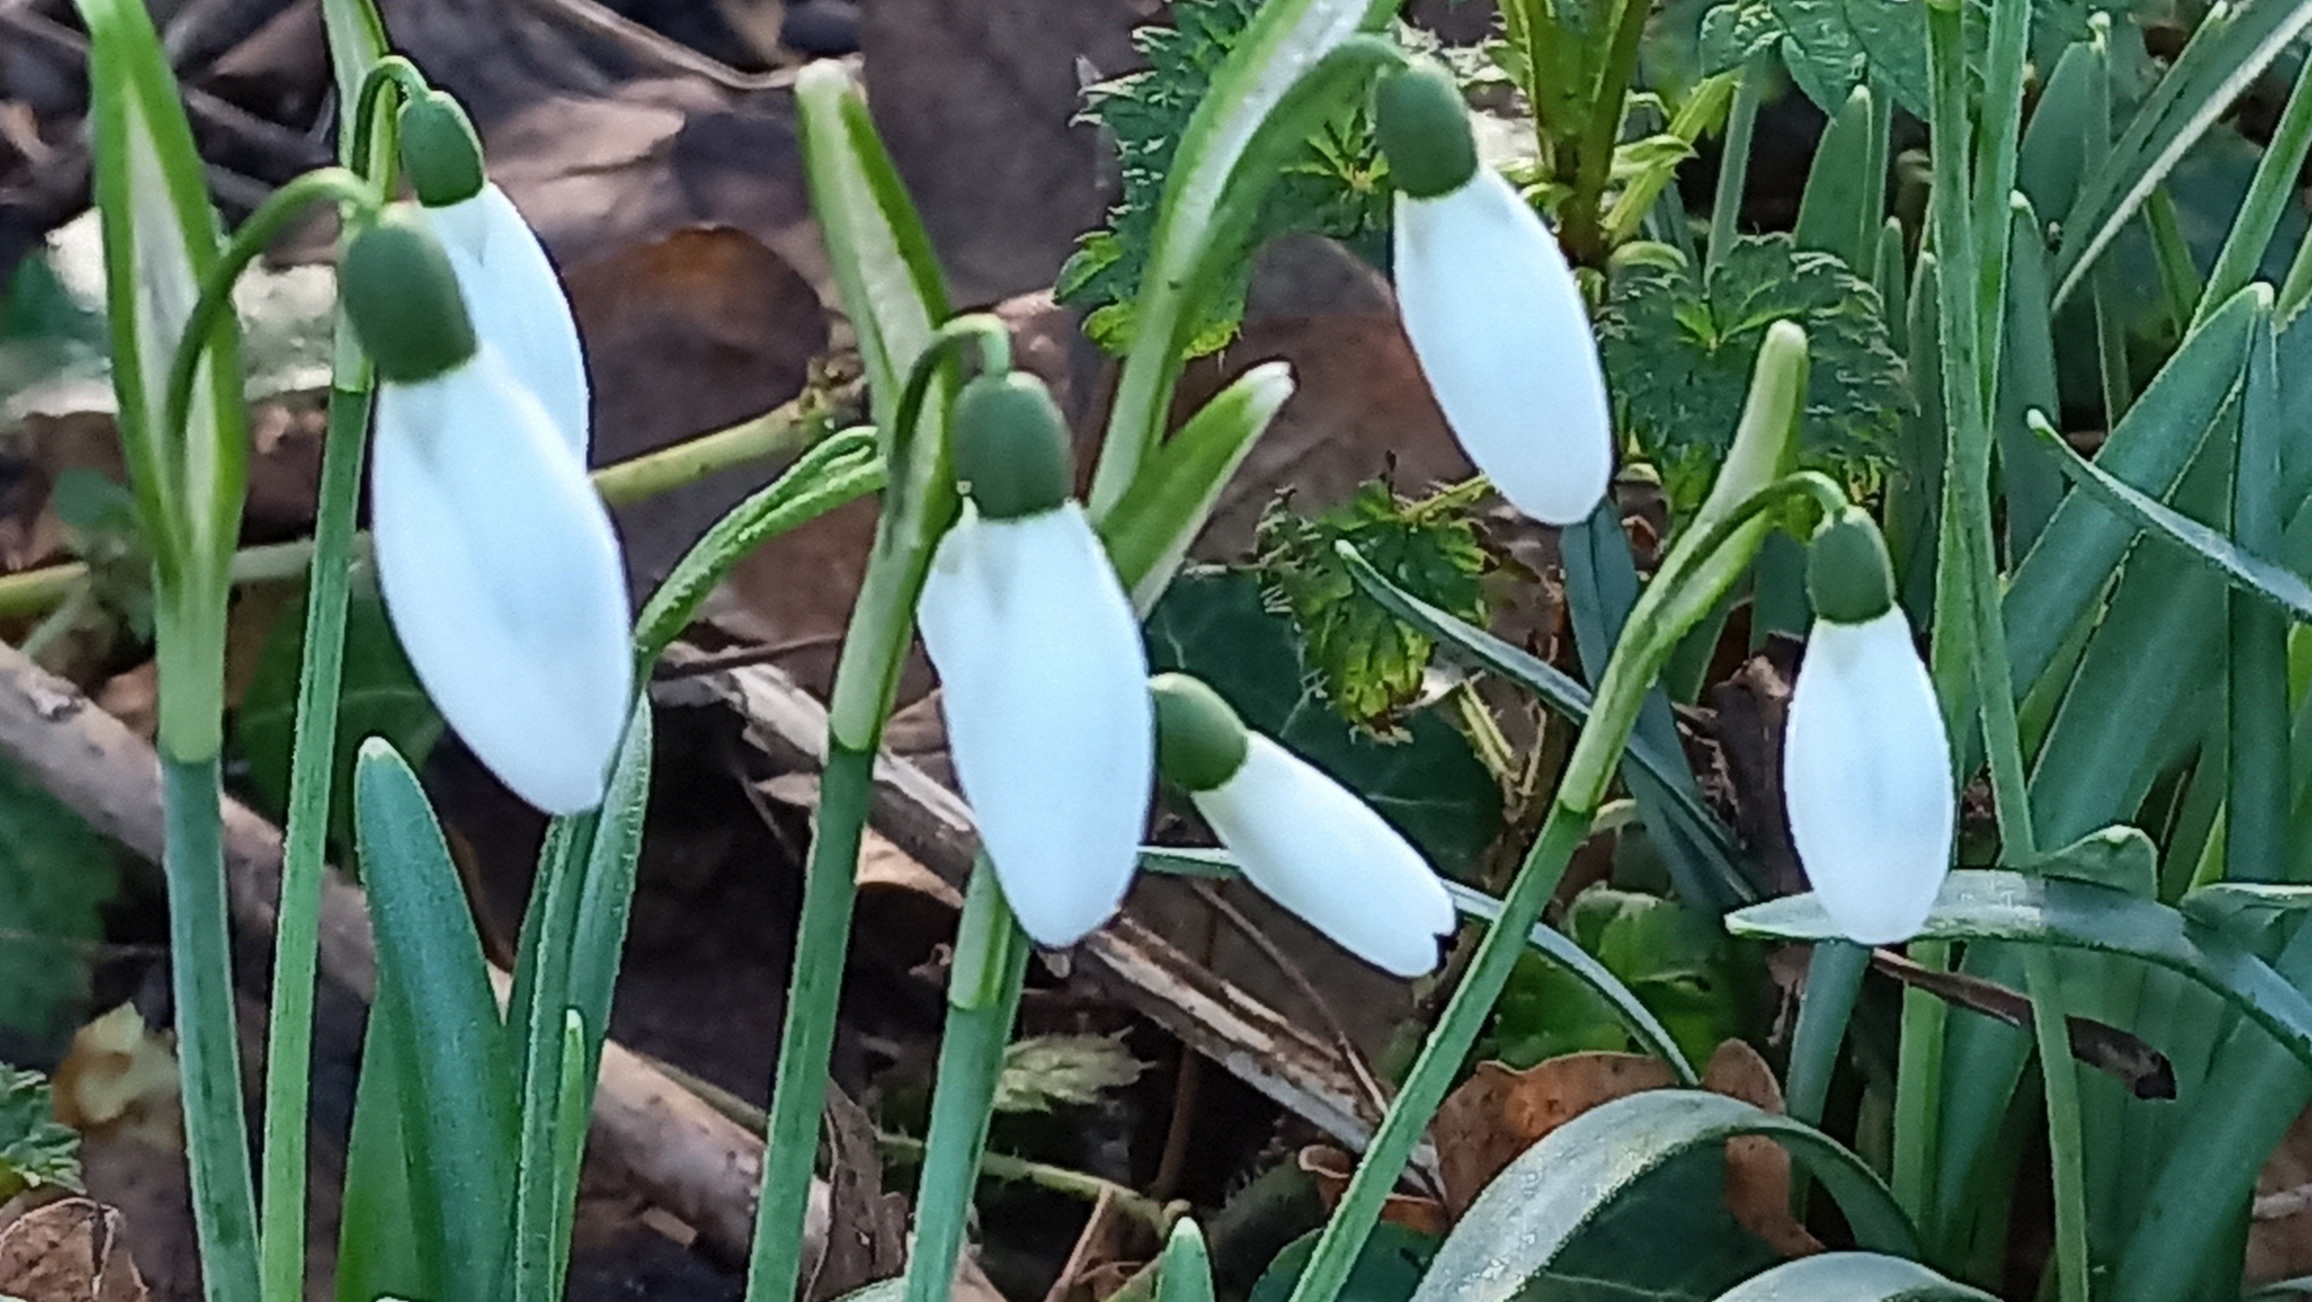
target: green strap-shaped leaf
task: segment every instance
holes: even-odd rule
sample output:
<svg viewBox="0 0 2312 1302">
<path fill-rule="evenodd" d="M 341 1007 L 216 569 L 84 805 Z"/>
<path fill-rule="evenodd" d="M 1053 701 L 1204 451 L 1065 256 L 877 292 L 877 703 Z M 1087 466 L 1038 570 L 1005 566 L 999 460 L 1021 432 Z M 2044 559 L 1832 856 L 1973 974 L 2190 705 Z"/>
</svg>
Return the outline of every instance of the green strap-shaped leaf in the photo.
<svg viewBox="0 0 2312 1302">
<path fill-rule="evenodd" d="M 1682 1154 L 1752 1135 L 1774 1138 L 1806 1165 L 1836 1199 L 1861 1245 L 1901 1256 L 1916 1255 L 1912 1226 L 1875 1174 L 1860 1159 L 1813 1127 L 1722 1095 L 1686 1089 L 1643 1092 L 1597 1107 L 1576 1117 L 1519 1156 L 1485 1189 L 1441 1247 L 1413 1302 L 1492 1302 L 1518 1298 L 1576 1237 L 1642 1180 Z"/>
<path fill-rule="evenodd" d="M 2230 938 L 2172 908 L 2111 889 L 2058 878 L 2037 878 L 2010 871 L 1953 871 L 1920 935 L 1926 939 L 2014 941 L 2124 955 L 2179 973 L 2219 995 L 2268 1032 L 2298 1060 L 2312 1067 L 2312 1001 L 2260 958 Z M 1769 901 L 1727 916 L 1727 928 L 1737 935 L 1810 941 L 1840 938 L 1841 932 L 1811 893 Z"/>
<path fill-rule="evenodd" d="M 2238 4 L 2215 6 L 2116 142 L 2103 165 L 2081 183 L 2078 195 L 2063 222 L 2064 238 L 2052 268 L 2056 286 L 2053 303 L 2059 309 L 2126 223 L 2194 143 L 2312 20 L 2312 0 L 2248 0 Z"/>
<path fill-rule="evenodd" d="M 2277 562 L 2246 552 L 2216 530 L 2186 516 L 2136 490 L 2078 454 L 2036 411 L 2032 417 L 2032 429 L 2042 442 L 2059 451 L 2064 472 L 2140 530 L 2176 546 L 2214 570 L 2236 590 L 2264 599 L 2296 621 L 2312 622 L 2312 586 Z"/>
<path fill-rule="evenodd" d="M 1358 587 L 1395 616 L 1427 634 L 1452 655 L 1500 675 L 1534 693 L 1541 702 L 1576 725 L 1586 723 L 1593 699 L 1589 689 L 1568 675 L 1527 652 L 1439 610 L 1392 583 L 1352 548 L 1342 547 L 1338 553 Z M 1682 758 L 1674 759 L 1643 733 L 1634 733 L 1625 752 L 1631 763 L 1660 787 L 1664 798 L 1701 843 L 1724 860 L 1724 877 L 1730 882 L 1747 884 L 1730 862 L 1735 852 L 1732 834 L 1698 797 L 1690 770 Z"/>
<path fill-rule="evenodd" d="M 2242 291 L 2191 334 L 2113 430 L 2098 455 L 2096 463 L 2114 477 L 2161 497 L 2173 490 L 2243 379 L 2250 330 L 2259 305 L 2252 291 Z M 2060 649 L 2108 583 L 2135 537 L 2135 528 L 2091 495 L 2067 494 L 2016 572 L 2002 603 L 2017 690 L 2026 691 L 2057 660 Z"/>
<path fill-rule="evenodd" d="M 1213 1302 L 1215 1295 L 1210 1263 L 1203 1237 L 1192 1219 L 1184 1217 L 1174 1225 L 1159 1267 L 1157 1302 Z"/>
<path fill-rule="evenodd" d="M 468 899 L 417 777 L 388 744 L 375 740 L 364 746 L 355 769 L 355 817 L 360 855 L 365 869 L 382 984 L 391 985 L 409 1022 L 411 1059 L 424 1102 L 401 1116 L 412 1165 L 423 1168 L 442 1203 L 442 1255 L 449 1298 L 483 1298 L 496 1288 L 510 1223 L 514 1126 L 512 1080 L 502 1026 Z"/>
<path fill-rule="evenodd" d="M 1831 1252 L 1795 1260 L 1767 1271 L 1720 1295 L 1717 1302 L 1993 1302 L 1993 1296 L 1949 1280 L 1922 1265 L 1903 1258 L 1863 1252 Z"/>
</svg>

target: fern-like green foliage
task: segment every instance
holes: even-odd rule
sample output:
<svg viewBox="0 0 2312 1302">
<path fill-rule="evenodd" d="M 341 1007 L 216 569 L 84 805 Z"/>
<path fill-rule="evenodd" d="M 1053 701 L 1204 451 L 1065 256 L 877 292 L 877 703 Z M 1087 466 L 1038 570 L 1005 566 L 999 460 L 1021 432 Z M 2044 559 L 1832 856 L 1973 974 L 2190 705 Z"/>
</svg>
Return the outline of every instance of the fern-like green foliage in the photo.
<svg viewBox="0 0 2312 1302">
<path fill-rule="evenodd" d="M 1179 140 L 1217 71 L 1256 14 L 1261 0 L 1180 0 L 1172 6 L 1173 26 L 1142 28 L 1135 37 L 1148 69 L 1091 88 L 1087 115 L 1107 129 L 1118 148 L 1122 193 L 1105 226 L 1086 234 L 1058 277 L 1056 296 L 1061 304 L 1087 313 L 1086 332 L 1103 348 L 1120 355 L 1130 344 L 1135 299 L 1155 232 L 1165 184 Z M 1231 340 L 1241 319 L 1252 254 L 1269 239 L 1294 232 L 1330 235 L 1375 258 L 1387 227 L 1389 190 L 1372 136 L 1368 106 L 1347 106 L 1312 136 L 1304 152 L 1274 183 L 1227 287 L 1205 310 L 1192 335 L 1191 354 L 1214 352 Z"/>
<path fill-rule="evenodd" d="M 1491 563 L 1466 512 L 1476 490 L 1462 487 L 1417 502 L 1398 499 L 1385 481 L 1365 482 L 1349 500 L 1307 519 L 1280 502 L 1268 511 L 1258 529 L 1259 566 L 1269 607 L 1289 615 L 1302 633 L 1304 654 L 1319 689 L 1338 714 L 1380 736 L 1401 736 L 1400 713 L 1417 699 L 1434 646 L 1428 635 L 1400 621 L 1356 587 L 1334 549 L 1345 540 L 1391 581 L 1457 617 L 1483 625 L 1489 612 L 1482 576 Z"/>
<path fill-rule="evenodd" d="M 52 1119 L 51 1091 L 41 1075 L 0 1064 L 0 1203 L 29 1187 L 52 1186 L 82 1193 L 77 1133 Z"/>
<path fill-rule="evenodd" d="M 1876 485 L 1894 459 L 1894 439 L 1912 399 L 1903 361 L 1891 345 L 1878 293 L 1835 256 L 1796 249 L 1788 234 L 1742 238 L 1706 278 L 1674 258 L 1626 261 L 1616 268 L 1599 325 L 1601 351 L 1622 429 L 1633 435 L 1660 473 L 1674 510 L 1683 513 L 1698 505 L 1731 445 L 1763 334 L 1776 320 L 1794 320 L 1808 331 L 1811 365 L 1806 406 L 1799 431 L 1799 463 L 1866 490 Z"/>
</svg>

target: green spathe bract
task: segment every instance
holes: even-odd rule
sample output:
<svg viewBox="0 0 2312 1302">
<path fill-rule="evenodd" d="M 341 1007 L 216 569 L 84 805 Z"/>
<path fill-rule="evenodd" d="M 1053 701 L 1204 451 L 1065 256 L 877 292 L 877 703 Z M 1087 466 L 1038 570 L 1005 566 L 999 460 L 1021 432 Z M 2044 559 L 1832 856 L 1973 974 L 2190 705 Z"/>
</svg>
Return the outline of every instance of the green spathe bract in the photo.
<svg viewBox="0 0 2312 1302">
<path fill-rule="evenodd" d="M 352 241 L 342 258 L 339 271 L 341 300 L 358 336 L 385 381 L 405 383 L 432 380 L 470 361 L 478 347 L 473 324 L 448 255 L 422 222 L 406 208 L 396 207 L 385 211 Z"/>
</svg>

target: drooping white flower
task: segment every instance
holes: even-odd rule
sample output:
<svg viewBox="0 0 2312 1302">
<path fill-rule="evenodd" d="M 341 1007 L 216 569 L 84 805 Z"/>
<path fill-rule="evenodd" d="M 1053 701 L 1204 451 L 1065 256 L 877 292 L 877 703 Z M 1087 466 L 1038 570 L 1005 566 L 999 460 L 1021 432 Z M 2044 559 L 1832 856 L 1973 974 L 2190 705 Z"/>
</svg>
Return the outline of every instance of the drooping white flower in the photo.
<svg viewBox="0 0 2312 1302">
<path fill-rule="evenodd" d="M 633 683 L 623 563 L 611 521 L 554 406 L 567 407 L 569 394 L 542 395 L 530 388 L 468 311 L 456 260 L 413 216 L 390 212 L 356 239 L 340 269 L 346 306 L 380 374 L 372 458 L 372 515 L 378 577 L 390 619 L 417 675 L 446 720 L 481 761 L 522 798 L 553 814 L 577 813 L 599 803 L 631 703 Z M 534 296 L 535 284 L 508 290 Z"/>
<path fill-rule="evenodd" d="M 495 184 L 486 184 L 475 196 L 447 206 L 423 208 L 427 223 L 448 251 L 478 336 L 498 351 L 518 382 L 538 399 L 581 463 L 587 458 L 590 440 L 589 385 L 572 309 L 539 239 L 509 199 Z"/>
<path fill-rule="evenodd" d="M 940 679 L 951 755 L 958 781 L 1010 906 L 1031 938 L 1047 947 L 1068 946 L 1105 921 L 1119 906 L 1136 868 L 1153 773 L 1153 724 L 1141 630 L 1119 581 L 1082 508 L 1067 497 L 1065 430 L 1041 385 L 1025 375 L 975 380 L 959 397 L 954 425 L 959 467 L 974 496 L 936 551 L 917 609 L 918 628 Z"/>
<path fill-rule="evenodd" d="M 1452 933 L 1456 919 L 1451 897 L 1417 849 L 1368 805 L 1332 778 L 1264 735 L 1249 729 L 1207 685 L 1182 675 L 1165 674 L 1150 684 L 1157 706 L 1160 743 L 1166 777 L 1182 785 L 1251 885 L 1360 958 L 1397 976 L 1422 976 L 1438 966 L 1440 938 Z"/>
<path fill-rule="evenodd" d="M 1501 175 L 1479 164 L 1461 96 L 1450 80 L 1432 69 L 1396 73 L 1382 85 L 1377 126 L 1395 185 L 1393 275 L 1402 323 L 1433 394 L 1464 451 L 1514 507 L 1545 524 L 1564 525 L 1584 519 L 1603 499 L 1613 475 L 1614 441 L 1611 411 L 1597 348 L 1578 284 L 1554 236 Z"/>
<path fill-rule="evenodd" d="M 1848 938 L 1871 946 L 1899 942 L 1915 935 L 1927 919 L 1951 864 L 1955 832 L 1951 750 L 1934 687 L 1914 645 L 1907 619 L 1893 602 L 1883 543 L 1867 518 L 1854 513 L 1822 530 L 1810 553 L 1809 586 L 1817 611 L 1789 706 L 1784 743 L 1784 797 L 1795 850 L 1819 901 Z"/>
</svg>

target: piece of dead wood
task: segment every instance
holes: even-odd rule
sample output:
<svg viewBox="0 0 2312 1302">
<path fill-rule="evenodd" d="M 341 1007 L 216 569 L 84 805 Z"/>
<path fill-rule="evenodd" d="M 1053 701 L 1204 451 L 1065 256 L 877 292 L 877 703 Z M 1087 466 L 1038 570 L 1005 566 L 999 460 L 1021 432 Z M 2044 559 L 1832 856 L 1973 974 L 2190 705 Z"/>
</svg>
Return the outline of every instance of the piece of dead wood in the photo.
<svg viewBox="0 0 2312 1302">
<path fill-rule="evenodd" d="M 731 1261 L 746 1257 L 762 1151 L 760 1141 L 613 1041 L 605 1045 L 594 1112 L 596 1151 L 627 1169 L 648 1197 L 695 1226 L 708 1250 Z M 50 675 L 11 647 L 0 646 L 0 756 L 12 762 L 98 830 L 157 863 L 164 839 L 158 759 L 153 749 L 67 683 Z M 223 811 L 226 870 L 232 917 L 238 930 L 269 943 L 274 931 L 283 847 L 280 829 L 229 797 Z M 320 924 L 320 966 L 324 978 L 366 1001 L 376 985 L 376 962 L 363 895 L 333 870 L 324 882 Z M 824 1183 L 814 1187 L 814 1205 L 825 1206 Z M 810 1233 L 824 1235 L 824 1218 L 815 1218 Z"/>
<path fill-rule="evenodd" d="M 1111 981 L 1128 1005 L 1263 1094 L 1354 1150 L 1362 1151 L 1375 1125 L 1366 1088 L 1339 1049 L 1208 970 L 1129 915 L 1122 913 L 1070 951 Z M 960 797 L 914 764 L 886 751 L 877 758 L 870 822 L 898 847 L 950 883 L 961 885 L 978 845 L 969 810 Z M 775 665 L 750 665 L 692 680 L 716 690 L 748 719 L 752 736 L 778 764 L 816 769 L 825 761 L 826 708 Z M 1424 1144 L 1414 1162 L 1425 1174 L 1434 1174 L 1435 1150 Z"/>
<path fill-rule="evenodd" d="M 87 1198 L 67 1198 L 26 1212 L 0 1228 L 0 1294 L 27 1302 L 146 1302 L 147 1289 L 125 1246 L 124 1219 L 118 1211 Z"/>
</svg>

